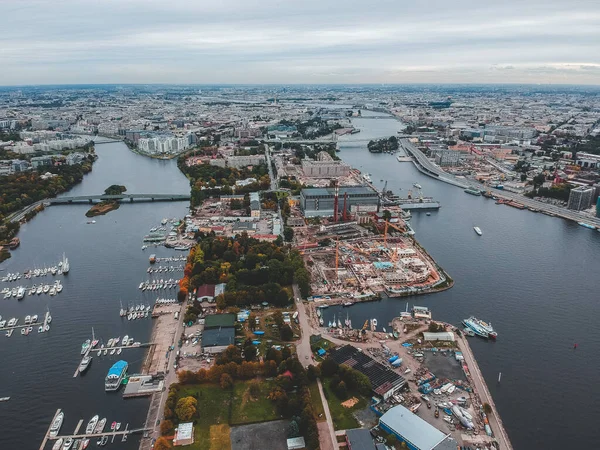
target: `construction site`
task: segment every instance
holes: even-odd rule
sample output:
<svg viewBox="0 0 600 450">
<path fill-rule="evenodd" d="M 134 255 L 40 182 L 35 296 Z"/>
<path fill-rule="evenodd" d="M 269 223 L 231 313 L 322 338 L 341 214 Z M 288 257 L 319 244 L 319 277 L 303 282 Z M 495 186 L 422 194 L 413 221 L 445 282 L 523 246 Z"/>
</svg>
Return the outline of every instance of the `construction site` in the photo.
<svg viewBox="0 0 600 450">
<path fill-rule="evenodd" d="M 392 296 L 408 295 L 450 288 L 452 282 L 443 271 L 416 241 L 410 228 L 403 218 L 403 210 L 398 207 L 389 207 L 381 211 L 377 198 L 367 197 L 361 193 L 360 206 L 352 204 L 347 189 L 341 197 L 338 186 L 333 186 L 332 206 L 323 208 L 333 214 L 328 217 L 320 216 L 319 223 L 295 228 L 296 240 L 311 273 L 313 296 L 324 297 L 332 303 L 348 302 L 376 298 L 382 293 Z"/>
</svg>

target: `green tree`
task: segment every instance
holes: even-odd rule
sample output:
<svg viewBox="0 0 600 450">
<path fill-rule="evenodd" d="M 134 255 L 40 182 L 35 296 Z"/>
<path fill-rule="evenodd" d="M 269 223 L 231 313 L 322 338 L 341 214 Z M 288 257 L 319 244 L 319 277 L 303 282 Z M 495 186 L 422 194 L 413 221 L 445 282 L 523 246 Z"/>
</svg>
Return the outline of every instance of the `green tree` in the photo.
<svg viewBox="0 0 600 450">
<path fill-rule="evenodd" d="M 288 430 L 288 437 L 290 438 L 294 438 L 299 436 L 300 435 L 300 431 L 299 426 L 296 420 L 292 420 L 289 425 Z"/>
<path fill-rule="evenodd" d="M 290 227 L 285 227 L 284 230 L 284 235 L 285 241 L 290 242 L 293 240 L 294 232 L 294 230 Z"/>
<path fill-rule="evenodd" d="M 330 377 L 335 374 L 338 370 L 339 366 L 333 359 L 329 358 L 327 358 L 321 363 L 320 368 L 321 374 L 325 377 Z"/>
<path fill-rule="evenodd" d="M 189 397 L 184 397 L 178 400 L 176 405 L 175 412 L 179 420 L 183 422 L 187 422 L 191 420 L 196 414 L 197 410 L 197 401 L 194 397 L 188 396 Z"/>
<path fill-rule="evenodd" d="M 341 399 L 343 400 L 347 399 L 348 395 L 348 390 L 345 382 L 344 381 L 340 381 L 335 390 L 336 395 Z"/>
<path fill-rule="evenodd" d="M 310 382 L 311 381 L 315 381 L 319 376 L 320 378 L 321 371 L 320 373 L 320 368 L 311 364 L 311 365 L 308 366 L 307 372 L 307 376 Z"/>
<path fill-rule="evenodd" d="M 383 211 L 382 216 L 382 217 L 384 220 L 389 222 L 391 220 L 392 216 L 391 212 L 387 209 Z"/>
<path fill-rule="evenodd" d="M 293 332 L 290 326 L 286 324 L 281 327 L 280 331 L 280 335 L 281 339 L 285 341 L 289 341 L 293 340 Z"/>
</svg>

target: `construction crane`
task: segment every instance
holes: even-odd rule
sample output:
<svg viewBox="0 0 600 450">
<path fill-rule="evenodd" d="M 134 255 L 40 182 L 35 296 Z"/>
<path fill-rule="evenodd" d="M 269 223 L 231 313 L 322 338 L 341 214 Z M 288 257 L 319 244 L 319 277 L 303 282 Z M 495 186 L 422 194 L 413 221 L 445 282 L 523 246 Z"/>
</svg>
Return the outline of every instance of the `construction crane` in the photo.
<svg viewBox="0 0 600 450">
<path fill-rule="evenodd" d="M 405 233 L 405 230 L 394 224 L 387 221 L 385 222 L 384 233 L 384 245 L 387 246 L 387 237 L 388 227 L 391 227 L 395 229 L 401 233 Z M 391 258 L 393 262 L 397 260 L 397 247 L 394 247 Z"/>
</svg>

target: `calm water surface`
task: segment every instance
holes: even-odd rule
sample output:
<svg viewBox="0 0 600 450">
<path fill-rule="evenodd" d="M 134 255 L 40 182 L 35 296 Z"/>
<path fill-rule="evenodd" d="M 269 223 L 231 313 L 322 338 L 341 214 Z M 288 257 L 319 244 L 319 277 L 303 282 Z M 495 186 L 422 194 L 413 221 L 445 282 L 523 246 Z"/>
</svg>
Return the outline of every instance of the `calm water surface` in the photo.
<svg viewBox="0 0 600 450">
<path fill-rule="evenodd" d="M 431 307 L 434 318 L 456 324 L 471 314 L 492 321 L 499 334 L 497 343 L 474 339 L 470 342 L 515 449 L 530 448 L 560 450 L 573 447 L 598 448 L 600 405 L 593 394 L 600 381 L 600 308 L 595 281 L 600 279 L 600 233 L 564 220 L 496 204 L 491 200 L 466 194 L 460 189 L 441 183 L 418 172 L 411 163 L 400 163 L 392 155 L 368 153 L 365 142 L 350 142 L 395 134 L 401 125 L 394 120 L 354 119 L 354 125 L 363 130 L 341 145 L 340 157 L 363 172 L 368 172 L 376 185 L 383 187 L 383 180 L 388 180 L 388 186 L 403 197 L 416 181 L 423 187 L 424 194 L 442 202 L 442 208 L 428 216 L 423 212 L 413 212 L 411 223 L 416 232 L 416 238 L 455 280 L 455 286 L 450 290 L 432 295 L 394 299 L 342 308 L 328 308 L 325 321 L 341 313 L 344 319 L 348 311 L 355 327 L 374 316 L 383 327 L 409 303 Z M 483 232 L 482 238 L 474 233 L 473 226 L 479 226 Z M 498 372 L 502 372 L 502 383 L 497 385 Z"/>
<path fill-rule="evenodd" d="M 6 318 L 19 317 L 22 324 L 25 315 L 43 315 L 48 307 L 53 317 L 50 333 L 37 334 L 37 328 L 27 337 L 20 335 L 18 329 L 10 339 L 0 333 L 0 396 L 11 396 L 11 401 L 0 404 L 0 449 L 37 449 L 56 409 L 61 408 L 66 413 L 62 433 L 72 432 L 79 419 L 89 420 L 95 414 L 138 428 L 144 425 L 148 403 L 147 399 L 122 400 L 121 392 L 105 394 L 103 381 L 110 366 L 120 358 L 129 362 L 129 372 L 134 373 L 140 369 L 144 355 L 143 349 L 125 351 L 119 356 L 94 357 L 90 368 L 83 377 L 72 378 L 79 363 L 81 342 L 90 337 L 93 327 L 96 336 L 106 341 L 112 337 L 128 335 L 141 342 L 149 342 L 152 320 L 123 321 L 119 315 L 120 304 L 141 303 L 152 304 L 158 295 L 141 293 L 137 287 L 142 280 L 147 279 L 148 256 L 151 251 L 164 256 L 183 253 L 163 248 L 141 251 L 142 237 L 165 217 L 183 217 L 187 212 L 187 202 L 161 203 L 125 203 L 117 210 L 95 218 L 97 224 L 89 225 L 85 214 L 90 205 L 51 206 L 20 230 L 21 245 L 11 258 L 0 265 L 0 274 L 56 264 L 65 252 L 70 261 L 71 271 L 66 277 L 60 276 L 64 288 L 62 293 L 54 297 L 46 295 L 27 296 L 21 301 L 0 299 L 0 315 Z M 99 158 L 83 182 L 64 195 L 88 195 L 102 193 L 110 184 L 124 184 L 130 193 L 189 193 L 189 182 L 177 169 L 176 161 L 156 161 L 132 153 L 121 143 L 96 145 Z M 113 448 L 129 450 L 137 447 L 140 439 L 131 437 L 125 444 L 116 439 Z M 3 287 L 54 281 L 52 276 L 12 283 L 0 283 Z M 170 297 L 175 297 L 175 290 L 171 290 Z"/>
</svg>

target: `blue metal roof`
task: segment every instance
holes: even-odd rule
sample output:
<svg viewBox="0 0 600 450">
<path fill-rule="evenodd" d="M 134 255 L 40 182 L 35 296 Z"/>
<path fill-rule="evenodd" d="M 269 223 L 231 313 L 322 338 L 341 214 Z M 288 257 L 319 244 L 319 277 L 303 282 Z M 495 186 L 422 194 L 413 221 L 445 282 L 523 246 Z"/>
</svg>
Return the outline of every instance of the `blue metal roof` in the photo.
<svg viewBox="0 0 600 450">
<path fill-rule="evenodd" d="M 119 361 L 118 361 L 110 368 L 107 376 L 114 376 L 119 377 L 123 371 L 127 369 L 128 365 L 127 361 L 121 360 Z"/>
</svg>

